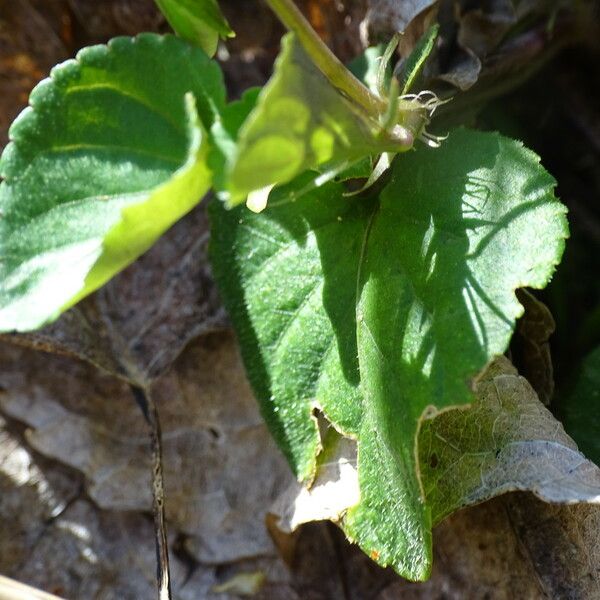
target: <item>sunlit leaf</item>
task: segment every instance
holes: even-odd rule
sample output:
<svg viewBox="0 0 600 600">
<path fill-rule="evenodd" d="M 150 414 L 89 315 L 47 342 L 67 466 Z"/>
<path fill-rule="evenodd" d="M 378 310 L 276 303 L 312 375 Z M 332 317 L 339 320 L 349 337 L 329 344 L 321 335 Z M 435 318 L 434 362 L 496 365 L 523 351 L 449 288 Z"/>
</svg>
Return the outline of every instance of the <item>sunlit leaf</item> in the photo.
<svg viewBox="0 0 600 600">
<path fill-rule="evenodd" d="M 526 379 L 520 376 L 507 358 L 501 355 L 495 359 L 478 379 L 474 389 L 474 400 L 472 404 L 451 409 L 424 420 L 418 436 L 418 466 L 427 504 L 431 511 L 433 524 L 438 523 L 454 511 L 512 491 L 529 491 L 545 501 L 555 503 L 600 503 L 600 468 L 584 458 L 573 441 L 549 410 L 545 408 Z M 328 519 L 340 524 L 349 509 L 360 501 L 356 442 L 329 427 L 323 439 L 323 450 L 318 458 L 316 476 L 309 489 L 296 481 L 281 494 L 270 510 L 269 523 L 288 535 L 304 523 Z"/>
<path fill-rule="evenodd" d="M 218 192 L 224 193 L 226 182 L 226 171 L 228 163 L 232 161 L 237 151 L 237 146 L 239 130 L 250 113 L 255 107 L 261 88 L 256 87 L 246 90 L 240 99 L 227 104 L 220 115 L 216 117 L 211 128 L 211 135 L 212 145 L 208 160 L 209 166 L 213 172 L 213 188 Z"/>
<path fill-rule="evenodd" d="M 234 37 L 234 34 L 219 8 L 217 0 L 155 0 L 158 6 L 176 33 L 190 43 L 198 45 L 210 56 L 214 55 L 220 38 Z"/>
<path fill-rule="evenodd" d="M 351 102 L 340 94 L 313 64 L 293 35 L 289 33 L 282 41 L 282 51 L 276 63 L 274 75 L 261 92 L 256 107 L 240 130 L 237 150 L 230 161 L 228 186 L 230 204 L 240 203 L 252 191 L 288 182 L 303 171 L 317 168 L 324 169 L 326 165 L 347 163 L 388 150 L 393 151 L 406 150 L 406 144 L 397 142 L 381 131 L 380 125 Z"/>
<path fill-rule="evenodd" d="M 430 27 L 420 39 L 406 61 L 402 66 L 399 74 L 400 88 L 403 94 L 407 94 L 411 90 L 423 68 L 427 59 L 433 50 L 439 31 L 439 25 L 436 23 Z"/>
<path fill-rule="evenodd" d="M 169 227 L 197 203 L 210 186 L 211 176 L 206 164 L 207 132 L 225 103 L 221 71 L 205 54 L 172 36 L 142 35 L 136 38 L 117 38 L 107 46 L 96 46 L 82 50 L 77 57 L 55 68 L 50 76 L 31 93 L 30 105 L 13 124 L 10 133 L 12 142 L 1 157 L 1 174 L 5 179 L 0 188 L 0 330 L 25 330 L 35 328 L 57 317 L 60 312 L 94 290 L 146 250 Z"/>
<path fill-rule="evenodd" d="M 600 502 L 600 469 L 579 452 L 575 443 L 548 409 L 544 407 L 527 381 L 516 370 L 505 357 L 498 357 L 476 384 L 476 400 L 471 406 L 447 411 L 424 421 L 419 436 L 419 466 L 427 500 L 432 512 L 432 519 L 435 524 L 457 509 L 487 500 L 503 493 L 519 490 L 532 492 L 547 502 L 562 503 L 589 502 L 596 503 Z"/>
<path fill-rule="evenodd" d="M 522 308 L 513 292 L 520 286 L 543 287 L 562 253 L 566 231 L 563 206 L 553 197 L 554 180 L 539 166 L 538 158 L 519 144 L 496 135 L 457 130 L 438 150 L 422 148 L 398 158 L 392 169 L 392 180 L 379 197 L 345 197 L 342 184 L 330 183 L 296 201 L 289 201 L 290 190 L 304 184 L 309 175 L 273 192 L 267 210 L 258 217 L 242 207 L 229 212 L 216 203 L 213 207 L 213 262 L 217 279 L 239 336 L 246 367 L 266 419 L 299 479 L 309 481 L 314 475 L 321 442 L 313 412 L 318 408 L 340 433 L 358 440 L 358 470 L 361 502 L 343 518 L 344 531 L 379 563 L 393 566 L 403 577 L 425 579 L 431 567 L 431 510 L 425 502 L 418 478 L 415 442 L 421 418 L 433 410 L 471 402 L 471 382 L 493 357 L 504 352 Z"/>
</svg>

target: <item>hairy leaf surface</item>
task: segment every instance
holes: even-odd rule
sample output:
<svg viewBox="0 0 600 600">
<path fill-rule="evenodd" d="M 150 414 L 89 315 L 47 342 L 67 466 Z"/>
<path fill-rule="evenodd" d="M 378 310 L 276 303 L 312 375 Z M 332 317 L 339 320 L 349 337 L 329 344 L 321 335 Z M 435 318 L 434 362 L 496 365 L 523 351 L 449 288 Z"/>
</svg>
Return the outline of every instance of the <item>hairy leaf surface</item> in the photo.
<svg viewBox="0 0 600 600">
<path fill-rule="evenodd" d="M 398 75 L 402 95 L 411 91 L 435 45 L 439 30 L 439 25 L 435 22 L 423 35 L 419 40 L 415 47 L 402 65 Z"/>
<path fill-rule="evenodd" d="M 415 523 L 429 523 L 429 509 L 422 501 L 422 490 L 417 475 L 415 442 L 421 417 L 435 410 L 470 402 L 472 378 L 496 355 L 503 353 L 508 345 L 516 319 L 523 311 L 513 291 L 520 286 L 544 287 L 562 253 L 566 231 L 563 206 L 553 199 L 553 178 L 540 168 L 538 158 L 519 144 L 496 135 L 457 130 L 439 150 L 411 154 L 398 161 L 390 183 L 382 194 L 379 210 L 374 214 L 361 268 L 357 314 L 358 348 L 362 390 L 383 447 L 395 448 L 394 459 Z M 362 517 L 362 505 L 356 510 L 356 526 L 369 537 L 372 530 L 368 512 Z M 390 480 L 381 469 L 373 480 L 383 487 Z M 377 504 L 371 510 L 382 513 Z"/>
<path fill-rule="evenodd" d="M 438 150 L 422 148 L 403 156 L 393 165 L 392 180 L 379 197 L 343 197 L 344 186 L 332 182 L 295 202 L 289 200 L 289 189 L 304 185 L 304 178 L 273 192 L 268 211 L 257 217 L 242 208 L 228 212 L 215 204 L 212 254 L 217 278 L 239 336 L 246 367 L 268 423 L 300 480 L 311 481 L 321 443 L 313 411 L 318 408 L 340 433 L 358 440 L 358 470 L 361 500 L 344 518 L 345 533 L 381 564 L 388 564 L 410 579 L 427 578 L 431 560 L 431 508 L 425 503 L 418 476 L 415 441 L 422 416 L 438 409 L 471 402 L 471 382 L 492 358 L 505 350 L 521 308 L 513 292 L 520 286 L 542 287 L 547 282 L 562 252 L 566 230 L 564 207 L 553 198 L 553 179 L 539 166 L 538 158 L 519 144 L 496 135 L 457 130 Z"/>
<path fill-rule="evenodd" d="M 145 34 L 135 38 L 117 38 L 106 46 L 95 46 L 82 50 L 75 59 L 58 66 L 31 94 L 30 105 L 15 122 L 10 131 L 11 142 L 1 157 L 0 172 L 5 179 L 0 188 L 0 330 L 25 330 L 35 328 L 57 317 L 60 312 L 97 288 L 149 248 L 163 232 L 197 203 L 210 186 L 211 175 L 205 163 L 208 149 L 206 132 L 226 101 L 220 69 L 201 52 L 172 36 Z"/>
<path fill-rule="evenodd" d="M 155 0 L 158 6 L 176 33 L 189 42 L 198 45 L 211 57 L 217 49 L 219 38 L 233 37 L 234 34 L 219 8 L 217 0 Z"/>
</svg>

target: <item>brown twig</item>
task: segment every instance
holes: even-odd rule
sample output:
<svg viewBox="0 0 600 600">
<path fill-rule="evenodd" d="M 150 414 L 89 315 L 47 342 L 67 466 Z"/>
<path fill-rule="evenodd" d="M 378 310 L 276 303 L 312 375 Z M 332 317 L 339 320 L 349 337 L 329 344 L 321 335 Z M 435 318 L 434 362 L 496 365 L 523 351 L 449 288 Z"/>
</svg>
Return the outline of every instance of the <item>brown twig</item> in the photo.
<svg viewBox="0 0 600 600">
<path fill-rule="evenodd" d="M 171 600 L 171 594 L 169 560 L 167 532 L 165 515 L 164 486 L 162 463 L 162 444 L 161 431 L 158 411 L 151 395 L 141 388 L 136 386 L 131 387 L 135 399 L 140 408 L 149 427 L 150 440 L 152 457 L 152 477 L 153 511 L 157 561 L 158 600 Z"/>
</svg>

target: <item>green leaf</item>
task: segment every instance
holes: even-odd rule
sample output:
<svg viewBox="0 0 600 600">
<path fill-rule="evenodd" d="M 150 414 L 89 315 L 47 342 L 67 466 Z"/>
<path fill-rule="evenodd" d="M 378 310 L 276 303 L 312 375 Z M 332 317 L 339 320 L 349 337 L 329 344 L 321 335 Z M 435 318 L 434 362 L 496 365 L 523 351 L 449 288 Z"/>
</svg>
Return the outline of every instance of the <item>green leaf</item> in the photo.
<svg viewBox="0 0 600 600">
<path fill-rule="evenodd" d="M 224 39 L 235 35 L 219 8 L 217 0 L 155 0 L 158 6 L 175 32 L 190 43 L 200 46 L 210 57 L 215 54 L 220 36 Z"/>
<path fill-rule="evenodd" d="M 378 84 L 378 74 L 380 67 L 381 61 L 385 51 L 385 45 L 381 44 L 368 48 L 361 54 L 353 60 L 347 65 L 348 70 L 363 83 L 364 83 L 372 93 L 379 93 Z M 391 70 L 388 63 L 386 67 L 386 75 L 384 83 L 387 90 L 389 86 L 389 81 L 391 77 Z"/>
<path fill-rule="evenodd" d="M 543 406 L 528 381 L 520 375 L 505 356 L 499 356 L 488 366 L 474 386 L 474 403 L 445 411 L 423 421 L 418 440 L 419 469 L 427 504 L 431 510 L 433 523 L 439 523 L 446 516 L 463 507 L 479 503 L 510 491 L 530 491 L 546 502 L 571 504 L 584 502 L 597 504 L 600 500 L 600 468 L 584 458 L 555 417 Z M 308 490 L 299 482 L 292 483 L 279 497 L 271 508 L 269 522 L 281 531 L 290 533 L 303 523 L 329 519 L 336 523 L 360 500 L 356 442 L 328 427 L 323 437 L 323 449 L 317 460 L 317 473 Z"/>
<path fill-rule="evenodd" d="M 303 171 L 319 167 L 325 171 L 327 165 L 351 162 L 372 154 L 377 154 L 386 150 L 399 151 L 398 145 L 388 136 L 381 135 L 381 128 L 378 123 L 371 120 L 358 107 L 341 95 L 312 63 L 293 34 L 287 34 L 282 41 L 282 51 L 276 62 L 274 74 L 259 96 L 257 106 L 240 130 L 237 150 L 229 165 L 228 187 L 230 194 L 229 203 L 234 205 L 245 199 L 249 192 L 288 182 Z"/>
<path fill-rule="evenodd" d="M 362 390 L 366 405 L 370 407 L 383 444 L 396 450 L 396 466 L 406 487 L 412 521 L 427 524 L 430 518 L 428 506 L 424 506 L 417 473 L 415 441 L 422 416 L 433 411 L 471 402 L 471 381 L 493 357 L 506 351 L 517 318 L 523 311 L 513 291 L 521 286 L 542 287 L 547 283 L 562 253 L 567 232 L 563 206 L 553 200 L 554 179 L 539 167 L 539 159 L 520 145 L 497 135 L 457 130 L 440 149 L 406 156 L 394 171 L 392 181 L 382 194 L 380 206 L 372 221 L 361 272 L 357 313 L 359 358 Z M 369 530 L 369 516 L 363 521 L 366 534 Z"/>
<path fill-rule="evenodd" d="M 355 307 L 353 290 L 356 284 L 361 239 L 372 205 L 345 200 L 341 183 L 330 183 L 307 194 L 300 202 L 287 201 L 287 193 L 290 188 L 303 186 L 311 175 L 306 175 L 292 185 L 275 190 L 268 210 L 257 216 L 243 207 L 227 211 L 219 202 L 211 205 L 213 219 L 211 252 L 216 278 L 236 328 L 250 381 L 264 409 L 264 416 L 299 479 L 309 479 L 313 473 L 319 444 L 311 399 L 330 394 L 356 394 L 358 382 L 354 320 Z M 331 317 L 324 309 L 326 299 L 331 313 L 335 315 L 347 340 L 345 345 L 349 384 L 340 369 Z M 345 429 L 355 429 L 360 422 L 360 399 L 350 411 L 341 410 L 336 416 Z M 340 290 L 324 289 L 324 268 L 339 278 Z M 323 367 L 323 356 L 331 352 L 331 375 Z"/>
<path fill-rule="evenodd" d="M 268 209 L 258 217 L 241 208 L 229 211 L 214 203 L 212 255 L 215 274 L 238 334 L 249 377 L 271 430 L 300 480 L 311 481 L 321 443 L 313 412 L 318 408 L 340 433 L 358 440 L 358 466 L 361 500 L 343 519 L 345 533 L 381 564 L 390 565 L 410 580 L 427 578 L 431 562 L 431 514 L 420 489 L 416 461 L 416 436 L 424 412 L 471 402 L 470 384 L 492 357 L 505 351 L 521 307 L 513 292 L 520 286 L 542 287 L 547 282 L 561 254 L 567 232 L 563 206 L 553 198 L 553 179 L 540 167 L 537 157 L 517 143 L 496 135 L 458 130 L 438 149 L 421 148 L 395 161 L 391 182 L 379 197 L 344 197 L 344 186 L 331 182 L 294 202 L 289 200 L 290 191 L 304 185 L 309 174 L 273 192 Z"/>
<path fill-rule="evenodd" d="M 600 346 L 588 354 L 583 361 L 574 386 L 561 402 L 563 408 L 565 429 L 575 440 L 584 454 L 600 466 L 600 440 L 599 436 L 600 424 Z"/>
<path fill-rule="evenodd" d="M 5 150 L 0 165 L 4 181 L 0 188 L 0 330 L 26 330 L 36 328 L 57 317 L 61 311 L 97 288 L 149 248 L 162 233 L 198 203 L 210 185 L 210 173 L 206 165 L 206 132 L 224 105 L 224 88 L 219 68 L 204 53 L 171 36 L 145 34 L 135 38 L 117 38 L 107 45 L 83 49 L 76 58 L 59 66 L 31 93 L 30 105 L 15 122 L 10 131 L 12 143 Z"/>
<path fill-rule="evenodd" d="M 213 142 L 209 156 L 209 165 L 213 173 L 213 186 L 220 196 L 225 192 L 226 182 L 226 171 L 227 165 L 233 158 L 237 150 L 238 133 L 245 120 L 255 107 L 261 88 L 255 87 L 245 91 L 240 99 L 227 104 L 221 114 L 216 117 L 211 128 L 211 141 Z"/>
<path fill-rule="evenodd" d="M 439 25 L 435 22 L 421 37 L 403 65 L 401 66 L 401 70 L 398 77 L 402 94 L 407 94 L 414 85 L 426 62 L 434 47 L 439 31 Z"/>
</svg>

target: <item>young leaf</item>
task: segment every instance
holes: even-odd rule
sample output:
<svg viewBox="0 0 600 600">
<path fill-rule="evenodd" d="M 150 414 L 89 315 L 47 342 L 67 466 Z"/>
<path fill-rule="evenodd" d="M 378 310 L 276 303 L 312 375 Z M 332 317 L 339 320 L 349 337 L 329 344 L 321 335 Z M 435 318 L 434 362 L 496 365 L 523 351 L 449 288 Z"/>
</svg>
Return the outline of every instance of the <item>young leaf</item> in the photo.
<svg viewBox="0 0 600 600">
<path fill-rule="evenodd" d="M 372 93 L 379 93 L 378 78 L 381 62 L 385 49 L 385 45 L 381 44 L 368 48 L 361 54 L 349 63 L 347 66 L 350 72 L 362 82 Z M 389 86 L 389 81 L 392 74 L 389 64 L 386 67 L 384 83 L 387 89 Z"/>
<path fill-rule="evenodd" d="M 410 91 L 421 72 L 426 62 L 434 47 L 439 31 L 439 25 L 435 23 L 427 30 L 419 40 L 409 56 L 407 58 L 405 62 L 401 65 L 398 77 L 402 94 L 406 94 Z"/>
<path fill-rule="evenodd" d="M 519 286 L 543 287 L 562 253 L 566 231 L 563 206 L 553 198 L 553 180 L 539 165 L 537 157 L 518 144 L 497 135 L 458 130 L 437 150 L 422 148 L 396 161 L 391 182 L 379 198 L 346 198 L 342 185 L 331 182 L 294 203 L 288 200 L 290 188 L 304 185 L 305 177 L 273 192 L 269 208 L 258 217 L 241 208 L 230 212 L 214 204 L 212 256 L 216 277 L 238 333 L 246 367 L 268 424 L 300 480 L 313 478 L 320 441 L 312 410 L 318 407 L 338 431 L 358 441 L 358 470 L 361 502 L 344 517 L 344 531 L 375 559 L 411 579 L 427 578 L 431 561 L 431 516 L 419 485 L 415 452 L 419 423 L 428 406 L 441 408 L 472 401 L 469 384 L 492 357 L 504 351 L 521 308 L 513 293 Z"/>
<path fill-rule="evenodd" d="M 31 94 L 30 104 L 10 129 L 11 142 L 0 159 L 1 174 L 5 179 L 0 188 L 0 330 L 26 330 L 36 328 L 57 317 L 60 312 L 94 290 L 141 254 L 170 226 L 193 207 L 210 187 L 210 173 L 206 165 L 206 132 L 225 103 L 221 71 L 204 53 L 171 36 L 143 35 L 136 38 L 117 38 L 107 45 L 83 49 L 75 59 L 58 66 Z"/>
<path fill-rule="evenodd" d="M 235 35 L 220 10 L 216 0 L 155 0 L 158 6 L 175 32 L 190 43 L 198 45 L 210 56 L 215 54 L 220 36 L 224 39 Z"/>
<path fill-rule="evenodd" d="M 215 119 L 210 131 L 212 144 L 209 156 L 208 163 L 213 173 L 213 187 L 220 196 L 225 193 L 227 164 L 232 160 L 237 150 L 237 141 L 240 128 L 248 116 L 255 107 L 261 88 L 255 87 L 245 91 L 240 99 L 227 104 L 220 115 Z"/>
<path fill-rule="evenodd" d="M 398 141 L 383 133 L 379 124 L 365 115 L 363 111 L 341 95 L 312 63 L 293 34 L 287 34 L 282 41 L 282 51 L 276 63 L 274 74 L 259 96 L 257 105 L 240 131 L 237 150 L 229 166 L 229 180 L 230 204 L 236 204 L 245 199 L 250 192 L 276 184 L 286 183 L 302 172 L 332 163 L 338 164 L 385 151 L 407 150 L 406 140 Z"/>
</svg>

